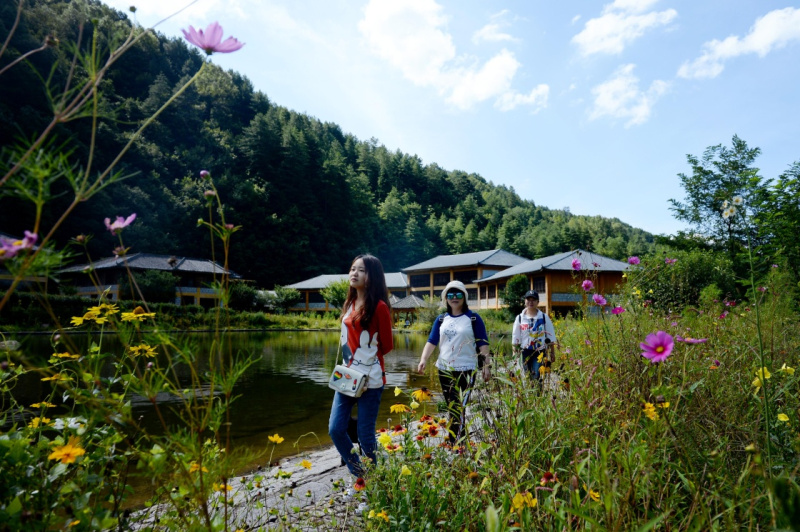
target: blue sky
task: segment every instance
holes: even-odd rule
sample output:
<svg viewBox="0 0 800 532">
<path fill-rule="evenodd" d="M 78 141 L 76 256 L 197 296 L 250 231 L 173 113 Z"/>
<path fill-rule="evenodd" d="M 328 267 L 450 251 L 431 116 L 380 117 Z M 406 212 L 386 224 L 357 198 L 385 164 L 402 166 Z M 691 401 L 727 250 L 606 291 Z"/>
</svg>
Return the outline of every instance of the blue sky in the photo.
<svg viewBox="0 0 800 532">
<path fill-rule="evenodd" d="M 686 154 L 700 155 L 710 145 L 729 145 L 734 133 L 763 152 L 756 163 L 765 178 L 775 178 L 800 157 L 800 1 L 748 0 L 617 0 L 612 2 L 508 0 L 199 0 L 156 29 L 169 36 L 181 36 L 180 28 L 202 28 L 215 20 L 246 45 L 237 53 L 212 55 L 213 62 L 244 74 L 275 103 L 338 125 L 363 141 L 373 137 L 388 148 L 418 155 L 423 162 L 479 174 L 491 182 L 511 186 L 524 198 L 553 209 L 568 208 L 574 214 L 611 216 L 654 233 L 672 234 L 685 227 L 670 214 L 668 199 L 684 197 L 677 173 L 689 173 Z M 103 0 L 123 11 L 136 4 L 136 22 L 149 28 L 183 4 L 170 0 Z"/>
</svg>

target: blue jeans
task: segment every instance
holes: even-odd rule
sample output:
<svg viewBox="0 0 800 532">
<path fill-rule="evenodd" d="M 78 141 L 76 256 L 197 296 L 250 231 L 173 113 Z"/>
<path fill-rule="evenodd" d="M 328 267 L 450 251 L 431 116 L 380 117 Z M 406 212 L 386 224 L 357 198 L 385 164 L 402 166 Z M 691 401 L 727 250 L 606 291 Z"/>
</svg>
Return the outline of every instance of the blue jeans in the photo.
<svg viewBox="0 0 800 532">
<path fill-rule="evenodd" d="M 538 358 L 542 352 L 531 349 L 526 349 L 522 351 L 522 357 L 523 365 L 527 370 L 531 379 L 535 381 L 540 381 L 540 374 L 539 370 L 542 365 L 542 363 L 538 361 Z"/>
<path fill-rule="evenodd" d="M 384 387 L 367 389 L 359 398 L 350 397 L 335 391 L 329 422 L 329 434 L 335 446 L 351 473 L 356 476 L 363 476 L 364 472 L 359 456 L 354 451 L 353 443 L 347 433 L 348 425 L 353 407 L 357 404 L 358 410 L 357 431 L 361 452 L 368 458 L 374 462 L 376 458 L 375 452 L 377 444 L 376 435 L 376 423 L 382 394 Z"/>
</svg>

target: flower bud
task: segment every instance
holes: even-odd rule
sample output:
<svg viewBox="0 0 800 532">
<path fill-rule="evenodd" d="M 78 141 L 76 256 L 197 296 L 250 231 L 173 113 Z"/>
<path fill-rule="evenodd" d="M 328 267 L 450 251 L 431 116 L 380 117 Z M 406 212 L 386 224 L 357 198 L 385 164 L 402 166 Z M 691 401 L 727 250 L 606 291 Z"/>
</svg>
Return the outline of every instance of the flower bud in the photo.
<svg viewBox="0 0 800 532">
<path fill-rule="evenodd" d="M 206 170 L 201 170 L 200 173 L 200 177 L 203 179 L 210 179 L 210 173 Z"/>
</svg>

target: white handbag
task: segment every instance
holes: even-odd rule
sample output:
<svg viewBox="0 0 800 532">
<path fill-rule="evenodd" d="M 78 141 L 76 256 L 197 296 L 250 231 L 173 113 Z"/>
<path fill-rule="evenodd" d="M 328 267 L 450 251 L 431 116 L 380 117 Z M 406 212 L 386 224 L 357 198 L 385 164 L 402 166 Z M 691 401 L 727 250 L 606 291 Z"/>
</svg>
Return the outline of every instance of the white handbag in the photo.
<svg viewBox="0 0 800 532">
<path fill-rule="evenodd" d="M 368 375 L 367 374 L 344 365 L 337 364 L 334 369 L 329 380 L 328 387 L 345 395 L 357 398 L 367 389 Z"/>
</svg>

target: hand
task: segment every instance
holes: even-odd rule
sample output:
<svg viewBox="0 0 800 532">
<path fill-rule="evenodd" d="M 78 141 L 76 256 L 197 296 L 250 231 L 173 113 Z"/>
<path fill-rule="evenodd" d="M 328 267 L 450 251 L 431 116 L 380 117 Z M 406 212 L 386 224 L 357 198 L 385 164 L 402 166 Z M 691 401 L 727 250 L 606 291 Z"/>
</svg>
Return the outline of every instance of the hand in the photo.
<svg viewBox="0 0 800 532">
<path fill-rule="evenodd" d="M 419 363 L 417 369 L 418 373 L 424 373 L 424 371 L 426 367 L 426 362 L 422 360 L 421 359 Z"/>
</svg>

